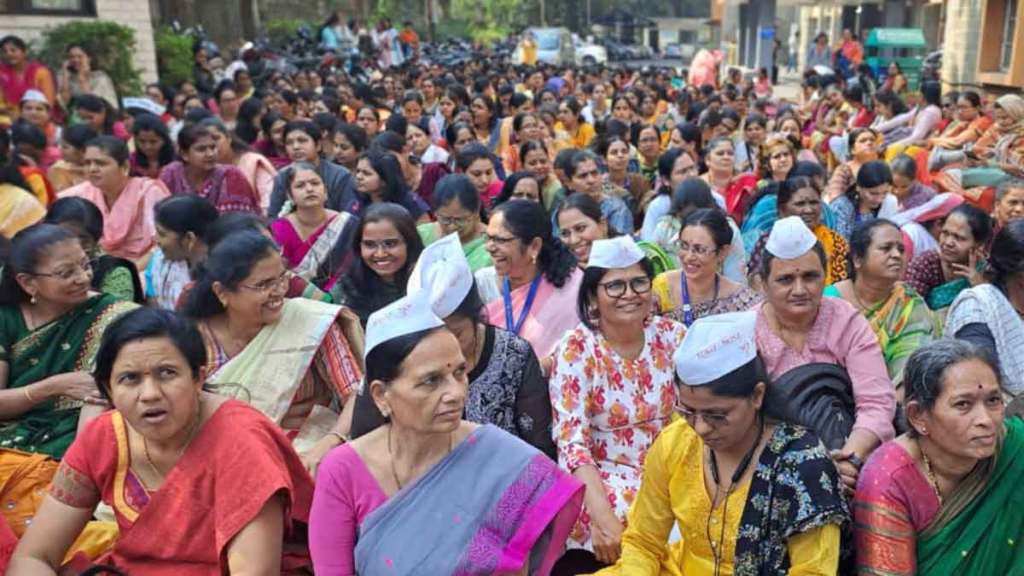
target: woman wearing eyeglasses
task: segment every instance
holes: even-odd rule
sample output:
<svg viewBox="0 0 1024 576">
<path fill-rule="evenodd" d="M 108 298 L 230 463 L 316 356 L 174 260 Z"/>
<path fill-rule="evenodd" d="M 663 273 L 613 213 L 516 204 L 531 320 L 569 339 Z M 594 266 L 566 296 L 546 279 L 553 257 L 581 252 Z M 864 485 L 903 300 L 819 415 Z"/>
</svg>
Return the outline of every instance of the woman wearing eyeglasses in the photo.
<svg viewBox="0 0 1024 576">
<path fill-rule="evenodd" d="M 338 282 L 331 292 L 333 302 L 345 306 L 358 316 L 363 328 L 371 314 L 405 295 L 407 280 L 424 247 L 412 216 L 404 207 L 393 203 L 383 202 L 372 205 L 367 209 L 358 225 L 353 242 L 354 263 L 349 273 Z"/>
<path fill-rule="evenodd" d="M 654 279 L 653 288 L 660 313 L 689 327 L 698 318 L 717 314 L 747 310 L 761 301 L 761 296 L 758 292 L 723 277 L 720 272 L 732 246 L 733 231 L 724 212 L 715 208 L 702 208 L 691 212 L 684 220 L 679 236 L 679 253 L 680 269 L 664 272 Z"/>
<path fill-rule="evenodd" d="M 77 237 L 63 227 L 55 224 L 37 224 L 22 230 L 14 239 L 0 282 L 0 420 L 0 448 L 13 449 L 60 458 L 75 437 L 83 405 L 105 405 L 89 371 L 104 328 L 118 316 L 138 305 L 91 291 L 92 270 L 90 262 Z"/>
<path fill-rule="evenodd" d="M 550 373 L 553 351 L 560 338 L 579 323 L 575 303 L 582 274 L 576 267 L 576 261 L 566 246 L 553 237 L 550 221 L 540 204 L 527 200 L 511 200 L 496 207 L 487 225 L 486 247 L 495 265 L 478 270 L 475 275 L 480 296 L 486 304 L 485 317 L 490 324 L 504 328 L 529 341 L 541 362 L 545 374 Z"/>
<path fill-rule="evenodd" d="M 569 551 L 556 567 L 554 574 L 583 574 L 617 561 L 627 514 L 639 490 L 644 457 L 660 431 L 668 424 L 674 400 L 671 354 L 682 340 L 686 328 L 670 319 L 651 316 L 651 284 L 654 270 L 642 251 L 628 235 L 593 242 L 576 303 L 582 323 L 564 337 L 556 349 L 555 362 L 549 386 L 554 415 L 553 428 L 561 465 L 586 485 L 584 511 L 568 542 Z"/>
<path fill-rule="evenodd" d="M 243 400 L 259 410 L 284 430 L 309 469 L 314 472 L 321 458 L 348 433 L 348 424 L 342 425 L 335 410 L 344 405 L 362 376 L 356 351 L 351 348 L 340 327 L 340 307 L 304 298 L 285 298 L 289 283 L 289 274 L 278 248 L 270 238 L 254 230 L 244 230 L 230 234 L 216 243 L 196 272 L 196 283 L 188 294 L 186 314 L 195 320 L 207 349 L 206 382 L 218 393 Z"/>
<path fill-rule="evenodd" d="M 444 177 L 439 181 L 432 196 L 433 211 L 438 221 L 417 225 L 417 231 L 426 247 L 449 234 L 458 233 L 460 242 L 471 270 L 475 271 L 493 264 L 490 255 L 486 249 L 486 226 L 481 220 L 481 199 L 469 177 L 463 174 L 452 174 Z"/>
<path fill-rule="evenodd" d="M 836 470 L 819 438 L 805 428 L 767 418 L 762 407 L 770 384 L 754 342 L 756 313 L 740 312 L 699 319 L 691 326 L 674 356 L 676 409 L 684 418 L 664 428 L 645 456 L 642 487 L 636 494 L 622 541 L 622 555 L 614 567 L 598 572 L 599 576 L 654 574 L 834 575 L 838 572 L 841 526 L 850 520 Z M 668 543 L 674 524 L 678 526 L 681 541 Z"/>
</svg>

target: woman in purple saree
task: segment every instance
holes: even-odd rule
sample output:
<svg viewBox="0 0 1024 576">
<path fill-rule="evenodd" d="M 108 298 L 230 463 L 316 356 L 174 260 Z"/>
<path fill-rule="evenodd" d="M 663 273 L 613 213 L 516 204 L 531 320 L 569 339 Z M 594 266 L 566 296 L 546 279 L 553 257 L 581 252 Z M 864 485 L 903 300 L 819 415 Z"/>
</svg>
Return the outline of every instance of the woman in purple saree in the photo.
<svg viewBox="0 0 1024 576">
<path fill-rule="evenodd" d="M 466 363 L 457 340 L 418 291 L 372 314 L 367 326 L 366 357 L 368 393 L 388 423 L 332 451 L 319 466 L 308 540 L 317 575 L 401 576 L 418 574 L 475 575 L 549 574 L 581 509 L 583 486 L 535 448 L 493 425 L 479 425 L 462 420 L 467 390 Z"/>
</svg>

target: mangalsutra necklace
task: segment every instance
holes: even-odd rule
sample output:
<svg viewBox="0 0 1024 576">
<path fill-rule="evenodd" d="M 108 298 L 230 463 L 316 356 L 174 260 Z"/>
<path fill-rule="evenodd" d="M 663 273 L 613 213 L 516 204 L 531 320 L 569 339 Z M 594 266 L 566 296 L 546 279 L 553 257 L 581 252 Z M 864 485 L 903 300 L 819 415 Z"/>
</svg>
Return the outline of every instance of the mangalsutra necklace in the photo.
<svg viewBox="0 0 1024 576">
<path fill-rule="evenodd" d="M 935 475 L 929 458 L 923 449 L 919 440 L 917 440 L 918 449 L 921 454 L 926 473 L 927 478 L 933 489 L 939 501 L 940 507 L 943 503 L 943 499 L 936 476 Z"/>
<path fill-rule="evenodd" d="M 387 445 L 391 471 L 393 479 L 399 490 L 403 489 L 404 485 L 399 479 L 391 446 L 391 432 L 393 427 L 390 423 L 388 426 L 387 439 Z M 453 435 L 449 432 L 449 438 L 448 453 L 451 453 L 453 446 Z"/>
<path fill-rule="evenodd" d="M 166 474 L 162 473 L 156 466 L 151 457 L 148 448 L 148 443 L 146 437 L 142 434 L 144 453 L 149 468 L 153 471 L 156 476 L 162 480 L 166 479 Z M 196 417 L 193 421 L 186 443 L 179 449 L 176 459 L 176 463 L 181 458 L 193 439 L 201 416 L 198 410 Z M 148 486 L 145 487 L 149 490 Z"/>
</svg>

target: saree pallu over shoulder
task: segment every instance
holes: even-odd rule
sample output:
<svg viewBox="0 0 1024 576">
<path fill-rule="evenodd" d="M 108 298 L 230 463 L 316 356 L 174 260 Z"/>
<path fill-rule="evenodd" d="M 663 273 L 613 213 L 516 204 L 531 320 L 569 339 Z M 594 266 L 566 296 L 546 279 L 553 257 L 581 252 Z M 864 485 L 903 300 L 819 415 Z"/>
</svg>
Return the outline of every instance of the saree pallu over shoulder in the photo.
<svg viewBox="0 0 1024 576">
<path fill-rule="evenodd" d="M 996 459 L 995 466 L 983 489 L 952 518 L 943 523 L 941 509 L 937 518 L 917 540 L 918 574 L 922 576 L 943 576 L 955 574 L 976 575 L 1003 575 L 1018 576 L 1024 573 L 1024 495 L 1019 487 L 1024 477 L 1024 421 L 1016 417 L 1005 420 L 1006 433 Z M 957 494 L 946 505 L 956 505 Z"/>
<path fill-rule="evenodd" d="M 281 318 L 277 323 L 264 327 L 244 349 L 210 376 L 208 382 L 217 393 L 243 400 L 280 425 L 322 346 L 339 330 L 332 330 L 342 310 L 340 306 L 304 299 L 285 299 Z M 337 352 L 326 359 L 331 373 L 340 375 L 339 381 L 331 381 L 340 397 L 344 397 L 360 381 L 361 373 L 358 361 L 346 341 L 333 342 L 329 345 Z M 297 450 L 304 450 L 323 437 L 336 424 L 337 412 L 316 404 L 293 441 Z"/>
<path fill-rule="evenodd" d="M 431 574 L 471 575 L 513 573 L 528 565 L 530 574 L 546 575 L 562 552 L 564 543 L 582 505 L 582 484 L 561 470 L 549 459 L 535 449 L 494 426 L 486 425 L 479 428 L 422 477 L 393 496 L 363 521 L 354 555 L 357 573 L 363 576 Z"/>
<path fill-rule="evenodd" d="M 349 269 L 352 263 L 352 247 L 358 222 L 358 218 L 346 212 L 339 212 L 318 231 L 312 242 L 300 243 L 309 245 L 296 247 L 296 257 L 304 246 L 306 250 L 299 262 L 293 267 L 293 271 L 299 276 L 328 291 L 332 288 L 337 279 Z"/>
<path fill-rule="evenodd" d="M 94 486 L 103 501 L 113 506 L 120 533 L 111 553 L 98 561 L 133 574 L 214 576 L 226 573 L 226 551 L 233 538 L 256 517 L 270 498 L 282 496 L 285 513 L 286 553 L 281 565 L 284 570 L 308 564 L 308 556 L 290 545 L 297 523 L 307 524 L 314 483 L 280 430 L 263 416 L 241 402 L 228 400 L 206 421 L 159 489 L 150 493 L 148 502 L 137 508 L 128 503 L 125 490 L 131 468 L 127 437 L 127 424 L 120 412 L 110 412 L 91 422 L 69 451 L 61 467 L 85 478 Z"/>
<path fill-rule="evenodd" d="M 110 295 L 103 294 L 94 296 L 62 316 L 29 332 L 25 326 L 19 306 L 0 307 L 0 354 L 9 364 L 9 377 L 8 388 L 17 388 L 29 385 L 54 375 L 77 371 L 92 371 L 95 356 L 105 329 L 118 317 L 128 311 L 138 307 L 135 303 L 122 301 Z M 74 438 L 81 402 L 62 398 L 54 401 L 43 402 L 14 421 L 0 425 L 0 447 L 47 454 L 59 459 Z"/>
<path fill-rule="evenodd" d="M 786 543 L 791 537 L 818 527 L 834 524 L 849 529 L 850 512 L 846 501 L 842 494 L 842 486 L 835 467 L 818 437 L 805 428 L 785 423 L 779 423 L 759 459 L 751 481 L 748 500 L 741 517 L 737 537 L 734 574 L 746 576 L 785 576 L 789 569 L 789 558 Z"/>
</svg>

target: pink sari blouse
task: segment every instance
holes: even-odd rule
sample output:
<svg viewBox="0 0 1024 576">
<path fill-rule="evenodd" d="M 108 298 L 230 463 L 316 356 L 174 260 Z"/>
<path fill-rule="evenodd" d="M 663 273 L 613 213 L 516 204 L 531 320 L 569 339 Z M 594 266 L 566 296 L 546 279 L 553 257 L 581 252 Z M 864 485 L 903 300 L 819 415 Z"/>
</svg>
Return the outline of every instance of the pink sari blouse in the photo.
<svg viewBox="0 0 1024 576">
<path fill-rule="evenodd" d="M 769 375 L 776 377 L 798 366 L 818 362 L 838 365 L 847 370 L 852 382 L 855 407 L 855 421 L 853 429 L 864 429 L 873 433 L 883 442 L 890 440 L 896 435 L 892 423 L 895 413 L 895 389 L 889 376 L 878 340 L 867 321 L 854 307 L 842 299 L 825 297 L 821 301 L 817 317 L 806 339 L 804 350 L 794 350 L 772 331 L 765 316 L 763 303 L 756 306 L 757 316 L 755 335 L 757 346 Z"/>
<path fill-rule="evenodd" d="M 80 197 L 92 202 L 100 209 L 104 219 L 103 237 L 99 243 L 107 254 L 132 260 L 137 260 L 147 255 L 155 245 L 154 237 L 155 233 L 154 208 L 157 203 L 171 195 L 162 181 L 140 177 L 131 177 L 113 205 L 109 207 L 102 191 L 87 181 L 67 189 L 57 196 L 62 197 Z"/>
<path fill-rule="evenodd" d="M 561 288 L 557 288 L 545 278 L 541 281 L 532 306 L 518 335 L 527 340 L 539 358 L 545 358 L 553 353 L 556 346 L 565 334 L 576 327 L 580 320 L 577 313 L 577 296 L 583 272 L 576 268 Z M 487 322 L 495 326 L 506 328 L 504 299 L 500 297 L 486 305 L 485 312 Z M 513 318 L 518 318 L 525 304 L 529 290 L 529 283 L 516 289 L 511 292 Z M 499 289 L 502 284 L 499 277 Z"/>
</svg>

